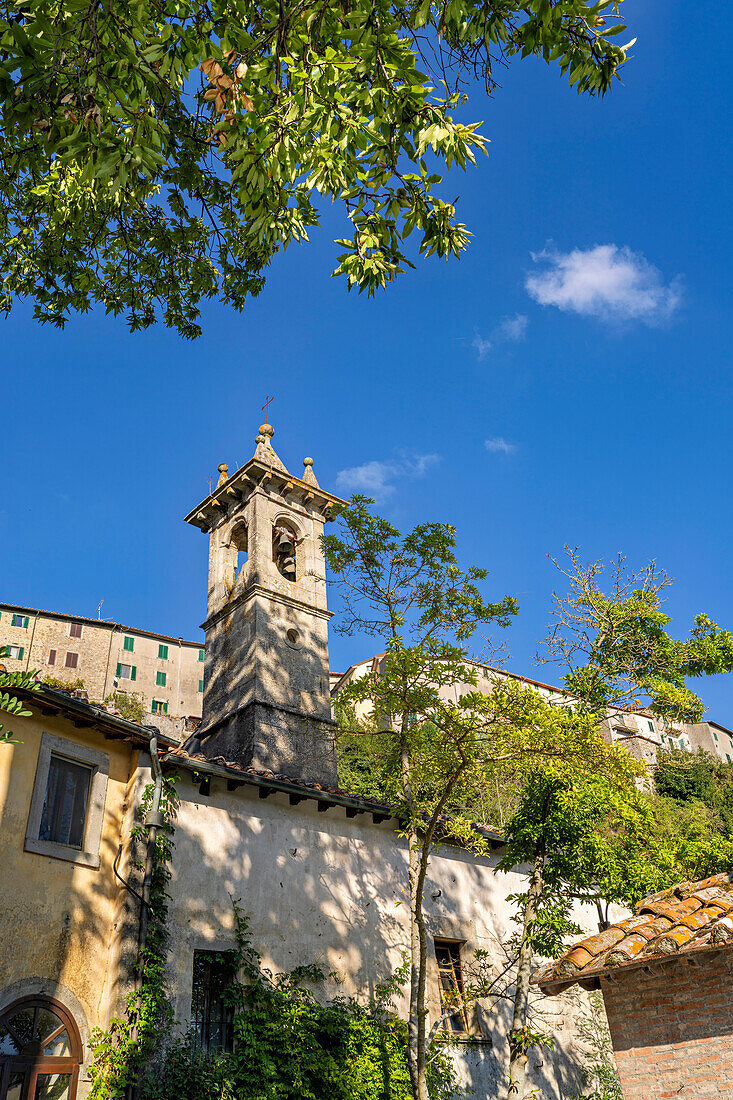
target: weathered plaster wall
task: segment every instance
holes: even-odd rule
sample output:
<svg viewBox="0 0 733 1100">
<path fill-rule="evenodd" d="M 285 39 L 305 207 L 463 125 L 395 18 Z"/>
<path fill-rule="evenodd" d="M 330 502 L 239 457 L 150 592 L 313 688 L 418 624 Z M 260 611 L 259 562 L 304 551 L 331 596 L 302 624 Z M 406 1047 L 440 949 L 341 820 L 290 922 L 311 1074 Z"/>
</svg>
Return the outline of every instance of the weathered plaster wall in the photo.
<svg viewBox="0 0 733 1100">
<path fill-rule="evenodd" d="M 190 1017 L 193 950 L 224 949 L 233 946 L 232 897 L 239 900 L 249 918 L 254 943 L 265 964 L 279 970 L 316 961 L 342 978 L 329 993 L 367 993 L 399 964 L 408 941 L 406 850 L 389 822 L 374 825 L 369 814 L 348 820 L 340 807 L 320 813 L 312 800 L 291 807 L 285 794 L 262 799 L 249 787 L 227 793 L 225 781 L 213 779 L 209 796 L 202 796 L 187 777 L 180 777 L 179 790 L 182 800 L 176 828 L 170 912 L 171 943 L 170 976 L 178 1020 L 185 1021 Z M 524 880 L 519 874 L 495 874 L 495 859 L 477 859 L 458 849 L 447 848 L 433 858 L 425 897 L 430 935 L 465 940 L 468 951 L 482 946 L 499 961 L 498 941 L 510 931 L 510 910 L 505 896 L 522 889 Z M 504 1097 L 505 1040 L 509 1019 L 507 1009 L 480 1009 L 484 1042 L 460 1055 L 463 1077 L 479 1099 Z M 545 1008 L 557 1031 L 558 1051 L 533 1057 L 543 1096 L 556 1098 L 580 1092 L 576 1054 L 572 1037 L 570 1001 L 547 1000 Z M 437 1013 L 437 973 L 432 955 L 432 1012 Z"/>
<path fill-rule="evenodd" d="M 20 744 L 0 746 L 0 881 L 0 1010 L 18 997 L 42 991 L 64 1002 L 73 1013 L 81 1031 L 85 1050 L 85 1064 L 89 1058 L 89 1033 L 94 1026 L 106 1023 L 110 1012 L 117 1008 L 117 951 L 115 927 L 121 916 L 121 891 L 111 869 L 122 834 L 129 836 L 131 806 L 129 795 L 130 777 L 137 753 L 123 742 L 110 741 L 92 731 L 77 729 L 67 720 L 36 715 L 30 718 L 14 718 L 12 726 Z M 100 749 L 109 756 L 109 771 L 100 845 L 100 867 L 96 869 L 23 850 L 41 738 L 45 731 L 72 743 Z M 127 858 L 121 860 L 121 875 L 127 875 Z M 79 1096 L 84 1096 L 84 1075 L 82 1071 Z"/>
</svg>

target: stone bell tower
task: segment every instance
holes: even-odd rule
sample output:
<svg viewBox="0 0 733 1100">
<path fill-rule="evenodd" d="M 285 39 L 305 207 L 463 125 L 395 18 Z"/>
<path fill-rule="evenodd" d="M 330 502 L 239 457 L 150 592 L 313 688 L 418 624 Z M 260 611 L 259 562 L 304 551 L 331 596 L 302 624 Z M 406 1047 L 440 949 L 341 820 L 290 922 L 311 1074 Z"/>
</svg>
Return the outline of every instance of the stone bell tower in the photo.
<svg viewBox="0 0 733 1100">
<path fill-rule="evenodd" d="M 185 518 L 210 536 L 207 617 L 203 625 L 206 639 L 202 725 L 185 747 L 210 759 L 221 758 L 251 767 L 326 785 L 336 784 L 336 769 L 330 703 L 325 565 L 320 540 L 325 523 L 337 514 L 344 501 L 320 489 L 313 470 L 313 459 L 305 458 L 302 477 L 291 475 L 272 448 L 273 426 L 261 425 L 253 458 L 230 477 L 226 465 L 219 465 L 220 479 L 214 491 Z"/>
</svg>

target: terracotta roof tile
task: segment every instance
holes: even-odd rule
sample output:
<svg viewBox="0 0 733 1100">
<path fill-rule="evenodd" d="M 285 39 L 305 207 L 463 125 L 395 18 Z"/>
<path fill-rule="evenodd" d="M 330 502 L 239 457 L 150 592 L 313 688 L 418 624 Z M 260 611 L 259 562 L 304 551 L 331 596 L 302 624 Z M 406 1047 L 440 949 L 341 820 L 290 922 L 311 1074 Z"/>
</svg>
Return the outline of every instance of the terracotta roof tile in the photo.
<svg viewBox="0 0 733 1100">
<path fill-rule="evenodd" d="M 533 982 L 550 994 L 560 992 L 576 982 L 587 983 L 616 967 L 646 964 L 649 960 L 700 950 L 733 945 L 733 872 L 719 874 L 697 882 L 685 882 L 644 899 L 637 907 L 636 915 L 616 923 L 601 933 L 587 937 L 569 949 L 563 957 L 534 975 Z"/>
</svg>

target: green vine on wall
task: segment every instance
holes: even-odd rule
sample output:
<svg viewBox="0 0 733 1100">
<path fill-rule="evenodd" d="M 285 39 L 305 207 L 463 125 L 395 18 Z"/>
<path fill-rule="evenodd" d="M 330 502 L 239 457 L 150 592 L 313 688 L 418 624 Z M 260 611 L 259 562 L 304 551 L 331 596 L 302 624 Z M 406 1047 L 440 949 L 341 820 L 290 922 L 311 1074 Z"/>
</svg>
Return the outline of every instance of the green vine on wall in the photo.
<svg viewBox="0 0 733 1100">
<path fill-rule="evenodd" d="M 138 986 L 127 996 L 124 1015 L 113 1017 L 107 1030 L 95 1029 L 92 1035 L 93 1062 L 90 1071 L 92 1082 L 91 1097 L 95 1100 L 123 1100 L 129 1085 L 139 1085 L 159 1042 L 170 1033 L 173 1019 L 164 981 L 168 940 L 166 925 L 167 911 L 167 886 L 171 876 L 169 866 L 173 852 L 173 824 L 178 806 L 174 777 L 163 777 L 160 808 L 166 822 L 156 832 L 149 903 L 149 919 L 145 946 L 141 958 L 136 962 Z M 145 817 L 152 804 L 154 786 L 151 782 L 146 788 L 136 813 L 136 823 L 131 832 L 131 840 L 144 846 L 147 842 L 147 830 L 144 824 Z M 132 863 L 140 871 L 144 865 L 141 860 Z"/>
</svg>

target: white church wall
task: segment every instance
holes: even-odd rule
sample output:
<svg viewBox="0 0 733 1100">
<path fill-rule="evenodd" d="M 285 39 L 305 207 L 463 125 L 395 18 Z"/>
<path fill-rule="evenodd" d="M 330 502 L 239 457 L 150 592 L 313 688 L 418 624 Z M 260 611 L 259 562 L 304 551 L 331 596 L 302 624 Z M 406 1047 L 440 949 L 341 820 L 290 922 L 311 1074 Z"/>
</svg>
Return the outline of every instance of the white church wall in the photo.
<svg viewBox="0 0 733 1100">
<path fill-rule="evenodd" d="M 226 781 L 212 778 L 209 795 L 202 795 L 186 773 L 178 783 L 181 804 L 176 825 L 169 920 L 171 934 L 170 981 L 177 1019 L 183 1023 L 190 1018 L 193 951 L 204 949 L 226 949 L 234 946 L 232 898 L 238 900 L 248 918 L 254 946 L 261 953 L 264 965 L 279 971 L 314 962 L 338 977 L 328 983 L 324 993 L 365 995 L 398 966 L 409 941 L 406 849 L 390 821 L 374 825 L 370 814 L 348 819 L 340 806 L 319 813 L 315 801 L 307 800 L 291 807 L 287 795 L 276 793 L 263 800 L 255 788 L 226 789 Z M 485 948 L 500 963 L 500 943 L 513 929 L 507 895 L 523 890 L 526 879 L 519 873 L 495 873 L 498 857 L 480 858 L 448 846 L 432 857 L 426 892 L 426 916 L 430 936 L 466 941 L 462 953 L 467 963 L 475 947 Z M 501 1098 L 507 1094 L 503 1080 L 510 1005 L 482 1006 L 478 1010 L 483 1038 L 477 1044 L 461 1046 L 455 1054 L 463 1080 L 477 1098 Z M 557 1050 L 532 1056 L 541 1096 L 558 1100 L 580 1092 L 577 1049 L 574 1044 L 571 1003 L 566 997 L 546 1001 L 546 1021 L 557 1038 Z M 437 975 L 431 938 L 431 1010 L 434 1018 L 439 1009 Z M 591 913 L 583 924 L 594 929 Z M 397 1007 L 405 1015 L 406 1000 Z"/>
</svg>

